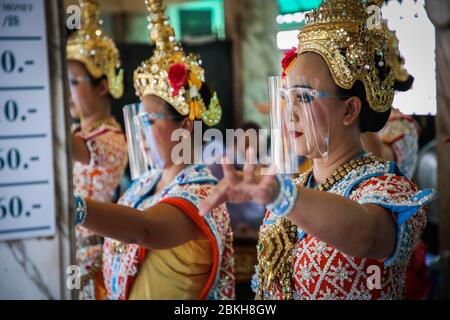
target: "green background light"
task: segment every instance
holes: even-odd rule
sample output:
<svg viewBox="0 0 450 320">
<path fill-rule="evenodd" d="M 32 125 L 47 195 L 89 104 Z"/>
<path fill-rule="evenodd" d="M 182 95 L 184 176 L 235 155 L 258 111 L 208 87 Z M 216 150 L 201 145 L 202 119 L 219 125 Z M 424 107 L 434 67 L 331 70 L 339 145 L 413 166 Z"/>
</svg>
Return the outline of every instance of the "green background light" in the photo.
<svg viewBox="0 0 450 320">
<path fill-rule="evenodd" d="M 284 14 L 300 12 L 308 11 L 314 9 L 318 8 L 318 7 L 322 1 L 323 0 L 278 0 L 278 2 L 280 14 Z"/>
<path fill-rule="evenodd" d="M 201 32 L 202 27 L 210 27 L 212 30 L 203 30 L 207 33 L 211 33 L 216 34 L 219 39 L 225 39 L 225 25 L 223 0 L 203 0 L 199 1 L 196 1 L 178 4 L 169 5 L 167 8 L 167 14 L 169 17 L 171 23 L 175 30 L 178 39 L 184 34 L 181 32 L 187 30 L 181 30 L 182 26 L 181 18 L 183 17 L 185 27 L 191 27 L 194 34 Z M 196 23 L 203 10 L 205 16 L 211 15 L 211 21 L 203 24 Z M 192 11 L 192 17 L 189 17 L 189 11 Z M 186 19 L 189 19 L 193 21 L 187 21 Z"/>
</svg>

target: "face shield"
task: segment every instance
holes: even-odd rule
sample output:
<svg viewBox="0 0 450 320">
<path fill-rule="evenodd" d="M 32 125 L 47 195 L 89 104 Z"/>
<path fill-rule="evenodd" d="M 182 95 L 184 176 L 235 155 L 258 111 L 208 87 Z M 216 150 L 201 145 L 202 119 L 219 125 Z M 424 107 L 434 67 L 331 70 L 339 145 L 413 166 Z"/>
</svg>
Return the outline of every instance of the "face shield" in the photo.
<svg viewBox="0 0 450 320">
<path fill-rule="evenodd" d="M 136 179 L 148 170 L 147 164 L 145 160 L 144 155 L 141 150 L 140 146 L 140 142 L 138 128 L 134 120 L 138 113 L 139 113 L 140 105 L 138 102 L 137 104 L 133 104 L 127 105 L 123 107 L 124 121 L 128 149 L 130 170 L 131 174 L 131 179 L 134 180 Z"/>
<path fill-rule="evenodd" d="M 164 162 L 159 153 L 153 130 L 153 122 L 158 119 L 166 119 L 164 114 L 148 113 L 142 110 L 141 104 L 132 104 L 124 107 L 124 118 L 128 144 L 130 168 L 133 181 L 135 179 L 148 170 L 149 166 L 152 169 L 160 169 L 164 168 Z"/>
<path fill-rule="evenodd" d="M 269 77 L 269 99 L 271 134 L 271 147 L 272 161 L 279 174 L 294 174 L 298 172 L 301 157 L 314 158 L 325 158 L 328 156 L 329 140 L 329 119 L 330 103 L 329 99 L 335 97 L 331 94 L 313 89 L 312 85 L 306 78 L 300 76 L 296 77 Z"/>
<path fill-rule="evenodd" d="M 148 113 L 142 110 L 135 116 L 134 121 L 138 129 L 138 137 L 140 144 L 140 149 L 144 156 L 145 163 L 152 169 L 163 169 L 165 164 L 162 158 L 159 153 L 158 148 L 154 134 L 154 129 L 153 124 L 155 120 L 164 120 L 166 115 L 154 113 Z"/>
</svg>

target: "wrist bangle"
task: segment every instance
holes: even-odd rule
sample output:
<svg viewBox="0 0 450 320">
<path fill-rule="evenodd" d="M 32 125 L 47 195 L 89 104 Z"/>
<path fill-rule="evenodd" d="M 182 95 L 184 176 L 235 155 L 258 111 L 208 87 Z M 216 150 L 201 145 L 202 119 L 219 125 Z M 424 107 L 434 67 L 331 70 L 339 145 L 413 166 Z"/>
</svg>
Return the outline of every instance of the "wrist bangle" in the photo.
<svg viewBox="0 0 450 320">
<path fill-rule="evenodd" d="M 78 225 L 84 225 L 86 220 L 87 214 L 87 208 L 86 203 L 84 200 L 84 199 L 79 196 L 75 196 L 75 203 L 76 217 L 75 224 Z"/>
<path fill-rule="evenodd" d="M 293 209 L 295 205 L 298 195 L 298 191 L 297 187 L 292 179 L 287 176 L 281 175 L 277 175 L 276 179 L 279 185 L 279 192 L 276 198 L 272 204 L 266 205 L 266 208 L 277 217 L 283 217 L 289 214 Z"/>
</svg>

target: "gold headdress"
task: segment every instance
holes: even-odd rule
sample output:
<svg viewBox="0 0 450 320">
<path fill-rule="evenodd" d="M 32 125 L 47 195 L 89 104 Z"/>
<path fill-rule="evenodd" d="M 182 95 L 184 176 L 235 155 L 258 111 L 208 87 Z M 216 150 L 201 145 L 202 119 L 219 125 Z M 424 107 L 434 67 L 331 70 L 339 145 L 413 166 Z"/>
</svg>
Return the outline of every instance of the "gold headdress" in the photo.
<svg viewBox="0 0 450 320">
<path fill-rule="evenodd" d="M 390 48 L 391 52 L 387 65 L 393 70 L 395 77 L 395 81 L 403 82 L 407 81 L 410 76 L 404 66 L 404 59 L 400 52 L 399 47 L 399 41 L 396 35 L 395 31 L 390 30 L 387 28 L 387 24 L 385 24 L 386 29 L 385 31 L 387 35 L 388 41 L 388 47 Z"/>
<path fill-rule="evenodd" d="M 395 72 L 392 68 L 388 68 L 392 53 L 389 47 L 389 41 L 384 20 L 383 22 L 380 17 L 374 17 L 380 21 L 378 25 L 374 24 L 373 15 L 378 13 L 371 11 L 370 5 L 382 6 L 383 0 L 325 0 L 319 8 L 307 14 L 305 26 L 299 35 L 298 55 L 304 52 L 314 52 L 321 55 L 327 63 L 335 83 L 343 89 L 350 89 L 358 79 L 364 84 L 366 91 L 366 98 L 373 111 L 382 112 L 388 111 L 392 104 L 394 95 Z M 378 74 L 380 69 L 385 70 L 383 75 Z"/>
<path fill-rule="evenodd" d="M 76 60 L 82 62 L 92 77 L 97 79 L 105 75 L 108 81 L 109 91 L 112 96 L 117 99 L 121 97 L 124 89 L 123 84 L 123 72 L 118 51 L 112 39 L 103 34 L 99 17 L 98 3 L 94 0 L 80 0 L 81 14 L 81 28 L 69 37 L 67 45 L 67 60 Z"/>
<path fill-rule="evenodd" d="M 136 94 L 142 98 L 147 95 L 154 95 L 161 98 L 173 106 L 183 116 L 189 115 L 191 120 L 199 119 L 209 126 L 216 125 L 221 120 L 222 112 L 216 92 L 212 93 L 208 108 L 206 105 L 201 93 L 209 89 L 204 81 L 204 71 L 199 57 L 192 54 L 186 55 L 180 45 L 176 42 L 174 29 L 170 26 L 161 0 L 145 0 L 149 15 L 150 40 L 155 43 L 156 47 L 152 57 L 145 61 L 135 70 L 134 79 Z"/>
</svg>

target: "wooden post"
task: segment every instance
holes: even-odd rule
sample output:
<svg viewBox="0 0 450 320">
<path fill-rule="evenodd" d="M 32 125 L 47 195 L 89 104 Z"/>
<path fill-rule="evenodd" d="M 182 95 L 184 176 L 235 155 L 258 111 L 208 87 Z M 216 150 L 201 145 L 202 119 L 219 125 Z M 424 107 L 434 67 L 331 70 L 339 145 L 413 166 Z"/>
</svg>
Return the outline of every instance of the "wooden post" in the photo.
<svg viewBox="0 0 450 320">
<path fill-rule="evenodd" d="M 278 12 L 277 2 L 273 0 L 224 0 L 226 36 L 232 41 L 233 51 L 233 83 L 235 99 L 234 113 L 236 126 L 240 126 L 245 121 L 257 122 L 264 127 L 268 126 L 268 117 L 261 115 L 253 106 L 253 102 L 262 103 L 267 102 L 267 77 L 281 74 L 281 69 L 276 42 L 277 25 L 276 20 Z"/>
<path fill-rule="evenodd" d="M 241 22 L 240 1 L 232 0 L 224 0 L 225 23 L 226 33 L 227 37 L 232 41 L 232 54 L 233 76 L 234 106 L 233 114 L 234 116 L 233 122 L 237 127 L 241 124 L 243 116 L 243 93 L 242 89 L 243 75 L 241 35 Z"/>
</svg>

